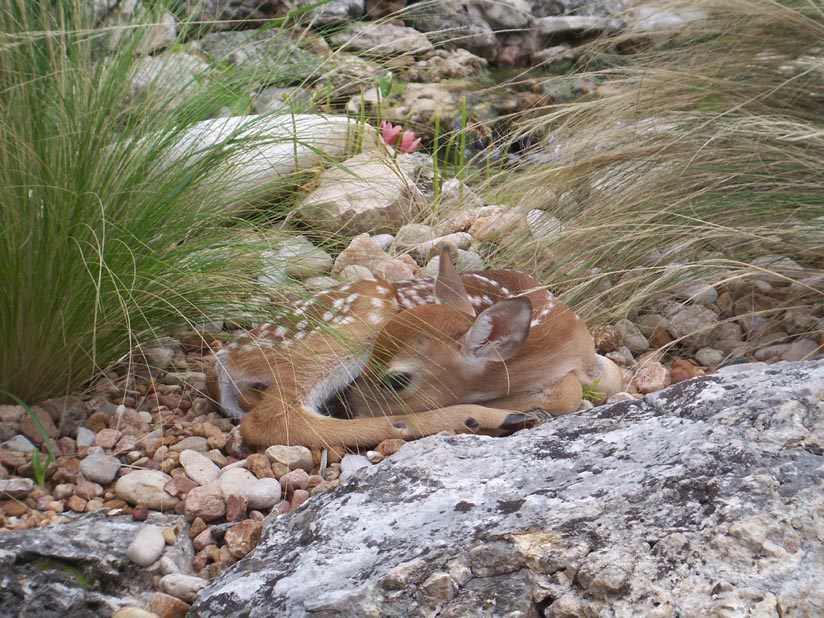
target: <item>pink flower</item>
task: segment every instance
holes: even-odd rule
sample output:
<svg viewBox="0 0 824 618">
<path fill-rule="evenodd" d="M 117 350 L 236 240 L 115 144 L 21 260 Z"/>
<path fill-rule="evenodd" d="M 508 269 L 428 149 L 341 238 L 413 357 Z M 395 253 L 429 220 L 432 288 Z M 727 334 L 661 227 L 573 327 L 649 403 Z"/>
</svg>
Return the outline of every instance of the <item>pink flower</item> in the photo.
<svg viewBox="0 0 824 618">
<path fill-rule="evenodd" d="M 411 153 L 417 149 L 421 142 L 421 138 L 415 138 L 415 133 L 409 129 L 403 132 L 401 138 L 401 142 L 399 148 L 399 153 Z"/>
<path fill-rule="evenodd" d="M 383 120 L 380 125 L 382 138 L 387 145 L 393 145 L 404 128 L 400 125 L 393 125 L 390 121 Z"/>
</svg>

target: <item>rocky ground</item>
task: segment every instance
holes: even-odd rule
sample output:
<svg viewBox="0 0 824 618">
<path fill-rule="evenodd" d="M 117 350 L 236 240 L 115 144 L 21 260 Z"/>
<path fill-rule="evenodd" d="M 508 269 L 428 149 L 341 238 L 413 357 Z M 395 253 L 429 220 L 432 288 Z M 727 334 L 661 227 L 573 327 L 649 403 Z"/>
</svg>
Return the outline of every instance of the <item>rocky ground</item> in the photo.
<svg viewBox="0 0 824 618">
<path fill-rule="evenodd" d="M 185 609 L 202 586 L 254 549 L 260 539 L 264 519 L 284 515 L 332 488 L 361 468 L 377 465 L 398 450 L 403 441 L 385 441 L 373 451 L 347 455 L 342 462 L 321 466 L 321 454 L 299 446 L 273 446 L 264 453 L 245 454 L 233 422 L 221 416 L 205 394 L 204 351 L 200 334 L 194 334 L 146 352 L 143 365 L 115 367 L 96 381 L 87 394 L 46 401 L 33 409 L 57 457 L 44 468 L 42 486 L 33 482 L 37 475 L 33 452 L 45 461 L 44 434 L 22 406 L 0 405 L 0 526 L 7 531 L 70 523 L 86 512 L 116 520 L 153 521 L 153 513 L 176 513 L 184 516 L 169 526 L 144 525 L 130 542 L 125 555 L 136 565 L 152 568 L 158 593 L 146 607 L 163 617 Z M 633 400 L 734 362 L 761 360 L 771 362 L 817 357 L 822 342 L 803 334 L 818 324 L 817 310 L 786 309 L 780 321 L 753 322 L 752 303 L 777 306 L 793 295 L 792 285 L 777 275 L 769 274 L 739 286 L 695 284 L 683 293 L 683 301 L 668 300 L 656 311 L 597 330 L 597 347 L 624 368 L 630 381 L 627 391 L 613 398 Z M 330 271 L 343 278 L 373 273 L 397 279 L 433 270 L 431 264 L 420 265 L 411 256 L 425 263 L 437 231 L 421 224 L 402 227 L 394 237 L 360 235 L 335 259 L 300 239 L 282 249 L 274 262 L 293 275 L 303 275 L 310 286 L 329 282 Z M 472 233 L 453 231 L 451 239 L 461 241 L 463 260 L 480 262 L 480 255 L 470 252 Z M 216 333 L 209 347 L 218 349 L 230 333 Z M 681 339 L 676 356 L 660 351 L 675 340 Z M 159 560 L 168 546 L 176 547 L 175 557 Z M 783 268 L 802 268 L 783 259 Z"/>
<path fill-rule="evenodd" d="M 370 466 L 380 475 L 403 442 L 389 440 L 370 452 L 349 454 L 341 462 L 322 466 L 322 454 L 300 447 L 272 447 L 264 453 L 246 454 L 232 422 L 220 416 L 205 394 L 204 363 L 231 333 L 218 328 L 183 335 L 99 376 L 84 393 L 45 401 L 31 408 L 36 420 L 20 405 L 0 405 L 0 559 L 12 560 L 23 584 L 0 576 L 0 615 L 44 616 L 76 611 L 119 618 L 184 615 L 202 587 L 257 548 L 265 525 L 309 503 Z M 484 68 L 568 63 L 576 45 L 596 31 L 629 26 L 613 20 L 611 2 L 584 12 L 575 2 L 478 2 L 458 16 L 450 2 L 435 2 L 427 20 L 414 12 L 396 23 L 377 25 L 370 20 L 393 3 L 338 0 L 310 14 L 318 26 L 353 21 L 341 35 L 305 37 L 292 50 L 297 65 L 319 65 L 310 53 L 337 54 L 336 62 L 353 68 L 315 80 L 335 90 L 321 97 L 334 112 L 358 112 L 377 103 L 376 88 L 348 88 L 386 74 L 373 55 L 401 54 L 391 67 L 395 76 L 411 83 L 383 103 L 383 116 L 414 127 L 426 138 L 431 138 L 434 108 L 448 118 L 459 117 L 467 83 L 449 81 L 477 76 Z M 513 236 L 548 243 L 563 227 L 551 213 L 539 210 L 523 211 L 486 203 L 459 179 L 447 179 L 440 188 L 440 216 L 424 225 L 422 209 L 434 197 L 432 158 L 419 153 L 395 155 L 379 149 L 366 151 L 344 162 L 347 171 L 384 179 L 378 188 L 343 182 L 336 167 L 323 171 L 299 199 L 294 216 L 304 229 L 353 235 L 350 245 L 335 256 L 294 233 L 275 250 L 262 254 L 262 277 L 274 287 L 297 278 L 307 289 L 323 289 L 342 280 L 370 276 L 399 280 L 435 274 L 431 250 L 444 236 L 459 247 L 458 268 L 464 272 L 484 268 L 489 245 L 505 245 Z M 780 255 L 754 260 L 752 277 L 693 281 L 632 317 L 595 330 L 597 347 L 626 371 L 630 387 L 617 398 L 634 402 L 662 389 L 743 361 L 775 362 L 820 359 L 824 336 L 824 304 L 809 301 L 809 292 L 824 289 L 820 272 Z M 251 32 L 214 32 L 182 49 L 164 50 L 177 22 L 170 16 L 151 42 L 157 53 L 146 61 L 143 76 L 166 75 L 172 84 L 197 83 L 191 76 L 210 73 L 218 59 L 234 65 L 266 62 L 272 45 Z M 485 122 L 565 96 L 543 81 L 496 92 L 494 100 L 480 100 L 471 113 Z M 51 588 L 50 602 L 32 600 L 24 591 L 33 559 L 52 576 L 50 585 L 92 577 L 87 587 L 99 597 L 61 595 L 67 588 Z M 262 83 L 245 111 L 267 113 L 296 100 L 319 100 L 316 90 Z M 454 573 L 433 572 L 413 582 L 429 605 L 450 601 L 452 586 L 469 567 L 457 565 Z M 602 601 L 625 585 L 599 569 L 613 558 L 597 554 L 576 581 Z M 559 604 L 552 616 L 579 615 L 580 591 L 565 597 L 563 576 L 556 576 L 539 605 Z M 231 4 L 240 14 L 220 14 L 224 20 L 273 17 L 283 7 L 272 1 L 258 15 L 243 2 Z M 442 50 L 434 33 L 457 21 L 465 31 L 458 48 Z M 87 573 L 86 541 L 120 544 Z M 401 564 L 383 588 L 403 590 L 408 584 Z M 145 96 L 148 81 L 136 75 L 133 96 Z M 578 545 L 566 550 L 562 571 L 574 562 Z M 781 552 L 761 539 L 759 547 L 771 557 Z M 497 550 L 493 547 L 475 570 L 481 573 Z M 37 543 L 44 538 L 40 550 L 22 549 L 16 543 Z M 507 571 L 499 563 L 488 571 L 493 579 Z M 746 541 L 753 533 L 745 525 L 736 536 Z M 128 19 L 124 7 L 106 19 Z M 296 537 L 303 519 L 288 524 Z M 780 546 L 792 554 L 793 536 Z M 646 550 L 629 552 L 643 562 Z M 115 594 L 107 582 L 120 581 Z M 650 18 L 639 8 L 637 20 Z"/>
</svg>

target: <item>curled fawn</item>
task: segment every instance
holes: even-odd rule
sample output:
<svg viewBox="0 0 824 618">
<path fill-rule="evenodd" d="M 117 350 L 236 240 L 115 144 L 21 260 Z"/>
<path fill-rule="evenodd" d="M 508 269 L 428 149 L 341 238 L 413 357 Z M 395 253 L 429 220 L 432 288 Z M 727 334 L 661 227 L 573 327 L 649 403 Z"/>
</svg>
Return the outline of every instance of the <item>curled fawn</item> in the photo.
<svg viewBox="0 0 824 618">
<path fill-rule="evenodd" d="M 437 277 L 396 283 L 362 279 L 297 303 L 293 321 L 277 325 L 267 324 L 252 333 L 248 343 L 236 342 L 217 352 L 209 390 L 228 416 L 241 419 L 240 434 L 250 448 L 281 444 L 315 447 L 371 447 L 388 438 L 414 439 L 444 431 L 503 435 L 534 424 L 534 417 L 521 413 L 538 407 L 560 415 L 580 408 L 583 384 L 595 384 L 605 397 L 622 390 L 622 374 L 615 364 L 596 353 L 590 333 L 582 321 L 564 304 L 557 301 L 530 276 L 512 270 L 490 270 L 458 275 L 447 248 L 442 249 Z"/>
</svg>

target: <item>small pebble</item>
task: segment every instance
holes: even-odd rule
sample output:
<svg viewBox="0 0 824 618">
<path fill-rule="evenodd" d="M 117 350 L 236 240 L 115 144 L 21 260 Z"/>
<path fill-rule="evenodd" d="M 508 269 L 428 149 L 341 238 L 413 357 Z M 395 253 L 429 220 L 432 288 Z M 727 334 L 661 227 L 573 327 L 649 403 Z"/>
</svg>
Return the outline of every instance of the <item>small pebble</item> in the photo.
<svg viewBox="0 0 824 618">
<path fill-rule="evenodd" d="M 147 610 L 156 614 L 162 618 L 185 618 L 190 606 L 189 604 L 173 596 L 159 592 L 154 594 L 147 605 Z"/>
<path fill-rule="evenodd" d="M 112 614 L 112 618 L 161 618 L 158 614 L 141 608 L 130 606 L 125 606 L 118 609 Z"/>
<path fill-rule="evenodd" d="M 80 462 L 80 469 L 86 478 L 92 481 L 106 485 L 114 480 L 122 465 L 120 460 L 116 457 L 105 455 L 95 455 L 87 457 Z"/>
<path fill-rule="evenodd" d="M 289 492 L 298 489 L 307 489 L 309 476 L 305 470 L 299 468 L 291 471 L 279 479 L 280 485 L 284 492 Z"/>
<path fill-rule="evenodd" d="M 188 603 L 192 603 L 203 588 L 208 582 L 203 578 L 182 574 L 168 574 L 161 578 L 159 584 L 159 588 L 164 592 Z"/>
<path fill-rule="evenodd" d="M 180 500 L 166 492 L 164 486 L 173 478 L 162 472 L 154 470 L 135 470 L 119 478 L 115 487 L 117 497 L 132 505 L 143 504 L 154 510 L 165 511 L 172 511 Z"/>
<path fill-rule="evenodd" d="M 226 508 L 225 503 L 223 498 L 224 494 L 219 484 L 217 482 L 193 488 L 187 495 L 184 504 L 186 520 L 192 521 L 196 518 L 200 518 L 205 522 L 214 521 L 224 516 Z"/>
<path fill-rule="evenodd" d="M 165 540 L 162 534 L 162 530 L 157 526 L 149 524 L 141 527 L 134 539 L 127 549 L 126 554 L 129 559 L 137 565 L 145 567 L 150 565 L 160 558 L 165 548 L 166 544 Z"/>
<path fill-rule="evenodd" d="M 229 470 L 223 469 L 218 481 L 224 495 L 236 494 L 246 496 L 249 508 L 256 509 L 268 509 L 275 505 L 280 499 L 282 491 L 280 483 L 273 478 L 258 479 L 250 472 L 242 468 L 234 468 Z"/>
<path fill-rule="evenodd" d="M 359 469 L 372 466 L 372 464 L 365 456 L 348 454 L 340 461 L 340 482 L 342 483 L 354 476 Z"/>
<path fill-rule="evenodd" d="M 670 377 L 669 372 L 661 363 L 655 362 L 651 362 L 639 370 L 633 379 L 632 383 L 640 393 L 644 394 L 658 391 L 670 385 Z"/>
<path fill-rule="evenodd" d="M 187 449 L 180 452 L 179 462 L 185 472 L 187 477 L 199 485 L 206 485 L 217 480 L 220 470 L 216 464 L 205 455 L 195 450 Z"/>
<path fill-rule="evenodd" d="M 149 508 L 144 504 L 138 504 L 133 507 L 132 512 L 132 516 L 133 520 L 138 521 L 145 521 L 148 517 Z"/>
<path fill-rule="evenodd" d="M 256 547 L 260 539 L 262 528 L 262 523 L 254 520 L 245 520 L 227 529 L 224 540 L 228 549 L 232 556 L 239 559 L 243 557 Z"/>
<path fill-rule="evenodd" d="M 6 496 L 12 498 L 25 498 L 31 492 L 34 487 L 34 483 L 31 479 L 25 478 L 13 478 L 13 479 L 0 480 L 0 496 Z"/>
<path fill-rule="evenodd" d="M 301 446 L 293 446 L 275 445 L 270 447 L 266 450 L 266 454 L 272 462 L 280 463 L 284 465 L 290 470 L 301 468 L 307 472 L 311 473 L 314 467 L 314 460 L 311 452 L 308 448 Z"/>
<path fill-rule="evenodd" d="M 206 438 L 198 436 L 189 436 L 170 447 L 170 451 L 179 453 L 189 449 L 201 453 L 205 453 L 211 449 Z"/>
</svg>

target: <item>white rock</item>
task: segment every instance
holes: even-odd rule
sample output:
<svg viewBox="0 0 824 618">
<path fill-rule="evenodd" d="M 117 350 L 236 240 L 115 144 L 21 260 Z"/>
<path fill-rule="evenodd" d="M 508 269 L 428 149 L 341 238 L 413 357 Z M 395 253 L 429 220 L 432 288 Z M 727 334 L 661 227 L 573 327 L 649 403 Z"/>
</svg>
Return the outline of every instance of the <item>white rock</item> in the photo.
<svg viewBox="0 0 824 618">
<path fill-rule="evenodd" d="M 431 241 L 437 237 L 437 233 L 431 226 L 418 223 L 409 223 L 400 227 L 395 236 L 394 243 L 397 250 L 402 252 L 413 248 L 422 243 Z M 373 236 L 372 240 L 375 240 Z"/>
<path fill-rule="evenodd" d="M 434 253 L 440 254 L 439 248 L 445 243 L 454 245 L 460 250 L 466 250 L 471 244 L 472 240 L 472 236 L 465 232 L 458 232 L 439 237 L 420 243 L 411 248 L 410 252 L 417 260 L 422 261 L 432 257 Z"/>
<path fill-rule="evenodd" d="M 149 524 L 141 528 L 128 548 L 126 554 L 129 559 L 136 564 L 145 567 L 150 565 L 160 558 L 164 550 L 166 544 L 160 527 Z"/>
<path fill-rule="evenodd" d="M 385 251 L 390 247 L 395 240 L 394 236 L 385 232 L 384 234 L 376 234 L 371 237 L 376 246 Z"/>
<path fill-rule="evenodd" d="M 181 573 L 181 570 L 177 563 L 171 558 L 168 556 L 161 556 L 159 565 L 162 575 L 177 574 Z"/>
<path fill-rule="evenodd" d="M 311 474 L 314 467 L 314 459 L 310 450 L 306 447 L 300 446 L 273 445 L 266 450 L 266 454 L 271 461 L 280 463 L 287 466 L 291 470 L 300 468 Z"/>
<path fill-rule="evenodd" d="M 354 476 L 359 469 L 372 466 L 373 465 L 368 458 L 362 455 L 356 455 L 348 454 L 341 459 L 340 467 L 341 465 L 340 482 L 342 483 Z"/>
<path fill-rule="evenodd" d="M 363 125 L 345 116 L 301 114 L 251 115 L 210 119 L 197 123 L 183 133 L 168 158 L 169 166 L 183 160 L 191 162 L 207 156 L 231 140 L 234 149 L 239 142 L 245 144 L 227 165 L 231 167 L 231 172 L 224 168 L 214 170 L 214 182 L 207 182 L 208 188 L 227 204 L 227 210 L 247 206 L 248 200 L 241 199 L 252 188 L 270 183 L 275 179 L 302 169 L 307 169 L 346 156 L 351 150 L 352 136 L 359 132 L 363 133 L 362 146 L 364 151 L 387 151 L 376 128 L 369 125 Z"/>
<path fill-rule="evenodd" d="M 94 445 L 96 434 L 88 428 L 84 427 L 79 427 L 77 431 L 76 439 L 76 443 L 78 448 L 85 447 L 90 447 Z"/>
<path fill-rule="evenodd" d="M 29 440 L 24 435 L 19 434 L 14 436 L 10 439 L 4 442 L 0 443 L 0 448 L 10 451 L 21 453 L 28 453 L 38 448 Z"/>
<path fill-rule="evenodd" d="M 208 582 L 207 580 L 199 577 L 181 574 L 168 574 L 161 578 L 159 584 L 160 589 L 167 594 L 171 595 L 188 603 L 192 603 L 200 591 Z"/>
<path fill-rule="evenodd" d="M 192 480 L 200 485 L 204 485 L 216 481 L 220 473 L 219 467 L 207 457 L 199 452 L 189 449 L 180 452 L 179 461 L 187 476 Z"/>
<path fill-rule="evenodd" d="M 234 468 L 232 469 L 224 469 L 217 481 L 224 495 L 237 494 L 247 498 L 249 508 L 261 510 L 271 508 L 280 500 L 282 492 L 280 484 L 276 479 L 272 478 L 257 479 L 252 473 L 243 468 Z"/>
<path fill-rule="evenodd" d="M 387 232 L 395 230 L 399 221 L 408 220 L 418 213 L 424 201 L 423 195 L 408 176 L 386 155 L 379 155 L 373 152 L 364 152 L 322 172 L 318 178 L 318 186 L 304 197 L 295 208 L 295 213 L 304 223 L 317 230 L 340 234 L 354 234 L 366 232 Z"/>
<path fill-rule="evenodd" d="M 174 509 L 180 500 L 165 491 L 164 486 L 173 478 L 161 471 L 151 470 L 135 470 L 119 478 L 115 488 L 116 496 L 132 505 L 144 504 L 149 508 L 155 510 L 169 511 Z"/>
<path fill-rule="evenodd" d="M 332 269 L 333 258 L 325 251 L 313 245 L 305 236 L 299 235 L 282 241 L 277 252 L 271 256 L 271 260 L 281 262 L 285 268 L 285 273 L 290 277 L 301 279 L 327 273 Z"/>
</svg>

